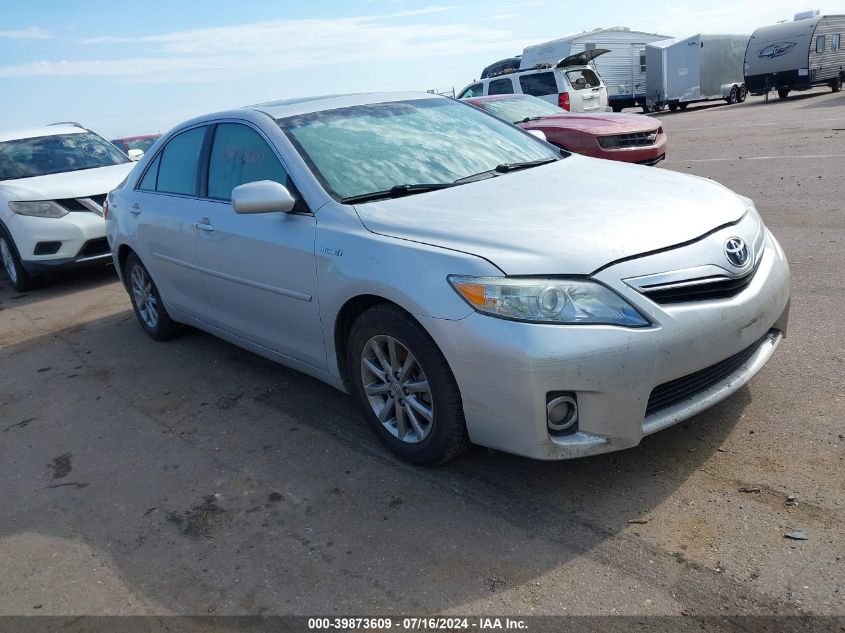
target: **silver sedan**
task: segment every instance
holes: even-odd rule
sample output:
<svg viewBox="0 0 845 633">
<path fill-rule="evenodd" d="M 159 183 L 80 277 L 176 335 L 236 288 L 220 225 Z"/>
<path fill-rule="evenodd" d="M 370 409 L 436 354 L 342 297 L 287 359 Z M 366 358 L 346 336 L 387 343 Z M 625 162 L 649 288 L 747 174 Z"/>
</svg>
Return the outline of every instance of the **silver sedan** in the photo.
<svg viewBox="0 0 845 633">
<path fill-rule="evenodd" d="M 665 171 L 572 155 L 464 103 L 427 94 L 404 93 L 341 96 L 274 102 L 195 118 L 168 132 L 106 201 L 108 236 L 115 262 L 142 327 L 156 340 L 172 338 L 187 323 L 354 394 L 374 430 L 392 451 L 414 463 L 442 463 L 473 443 L 539 459 L 573 458 L 632 447 L 647 435 L 693 415 L 734 393 L 768 361 L 786 333 L 789 303 L 789 272 L 784 253 L 750 201 L 711 181 Z"/>
</svg>

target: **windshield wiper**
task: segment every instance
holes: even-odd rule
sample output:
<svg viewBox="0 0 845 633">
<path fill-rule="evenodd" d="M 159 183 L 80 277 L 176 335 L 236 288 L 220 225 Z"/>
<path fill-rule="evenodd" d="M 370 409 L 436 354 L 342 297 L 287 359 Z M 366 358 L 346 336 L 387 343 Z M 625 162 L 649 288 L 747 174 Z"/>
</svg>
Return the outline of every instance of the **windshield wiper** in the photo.
<svg viewBox="0 0 845 633">
<path fill-rule="evenodd" d="M 496 166 L 495 171 L 501 173 L 507 173 L 513 171 L 535 167 L 557 161 L 560 158 L 554 157 L 555 158 L 550 158 L 528 161 L 513 163 L 503 163 Z"/>
<path fill-rule="evenodd" d="M 407 184 L 397 185 L 386 190 L 344 197 L 341 202 L 347 204 L 360 203 L 386 199 L 397 198 L 409 195 L 442 189 L 454 186 L 457 183 L 421 183 L 417 184 Z"/>
<path fill-rule="evenodd" d="M 515 120 L 513 124 L 526 123 L 534 121 L 539 120 L 544 117 L 540 116 L 537 116 L 533 117 L 526 117 L 520 120 L 516 121 Z"/>
</svg>

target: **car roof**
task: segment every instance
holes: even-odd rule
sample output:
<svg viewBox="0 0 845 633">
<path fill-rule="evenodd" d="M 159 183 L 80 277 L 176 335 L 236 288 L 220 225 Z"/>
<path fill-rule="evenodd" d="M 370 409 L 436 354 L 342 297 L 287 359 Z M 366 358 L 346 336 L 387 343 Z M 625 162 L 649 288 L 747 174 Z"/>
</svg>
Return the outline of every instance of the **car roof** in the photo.
<svg viewBox="0 0 845 633">
<path fill-rule="evenodd" d="M 359 93 L 321 96 L 291 99 L 269 102 L 246 106 L 246 108 L 264 113 L 275 119 L 321 111 L 353 106 L 413 100 L 426 98 L 437 99 L 444 99 L 449 98 L 430 93 L 418 92 L 378 92 L 374 93 Z"/>
<path fill-rule="evenodd" d="M 0 131 L 0 142 L 14 140 L 56 135 L 83 133 L 89 132 L 87 129 L 75 125 L 65 124 L 54 124 L 15 130 Z"/>
<path fill-rule="evenodd" d="M 116 137 L 109 142 L 122 141 L 146 140 L 148 139 L 156 139 L 162 136 L 161 134 L 152 134 L 148 135 L 142 135 L 122 137 Z"/>
<path fill-rule="evenodd" d="M 513 94 L 508 94 L 490 95 L 466 98 L 462 101 L 483 103 L 504 100 L 515 100 L 517 99 L 524 100 L 526 97 L 530 99 L 538 99 L 535 97 L 522 93 L 515 93 Z"/>
</svg>

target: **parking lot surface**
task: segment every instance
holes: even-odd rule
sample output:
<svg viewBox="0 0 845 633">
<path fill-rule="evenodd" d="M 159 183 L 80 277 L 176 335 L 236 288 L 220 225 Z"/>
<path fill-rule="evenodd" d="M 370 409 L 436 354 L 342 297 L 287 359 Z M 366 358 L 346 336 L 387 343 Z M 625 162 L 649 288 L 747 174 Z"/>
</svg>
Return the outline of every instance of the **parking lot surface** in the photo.
<svg viewBox="0 0 845 633">
<path fill-rule="evenodd" d="M 714 179 L 752 199 L 788 254 L 794 279 L 789 338 L 752 383 L 715 408 L 620 453 L 567 462 L 535 462 L 477 448 L 443 467 L 425 470 L 396 461 L 379 445 L 350 396 L 195 330 L 170 343 L 155 343 L 143 333 L 111 268 L 76 272 L 22 296 L 0 279 L 0 570 L 0 614 L 398 614 L 402 613 L 509 614 L 845 614 L 845 284 L 845 94 L 819 90 L 782 101 L 751 98 L 743 105 L 694 107 L 683 113 L 660 115 L 670 138 L 668 160 L 659 167 Z M 785 539 L 790 531 L 803 531 L 808 540 Z"/>
</svg>

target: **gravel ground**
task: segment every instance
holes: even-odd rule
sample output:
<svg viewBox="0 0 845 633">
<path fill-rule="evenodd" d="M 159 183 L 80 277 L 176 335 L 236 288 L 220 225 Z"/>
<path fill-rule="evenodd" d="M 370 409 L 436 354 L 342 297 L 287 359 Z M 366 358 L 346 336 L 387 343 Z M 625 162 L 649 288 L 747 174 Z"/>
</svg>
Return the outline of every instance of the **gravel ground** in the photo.
<svg viewBox="0 0 845 633">
<path fill-rule="evenodd" d="M 135 322 L 127 296 L 109 268 L 69 274 L 43 288 L 21 296 L 0 279 L 0 589 L 0 614 L 372 614 L 376 613 L 713 615 L 718 614 L 845 614 L 845 380 L 845 184 L 845 94 L 819 90 L 779 102 L 699 107 L 661 117 L 670 137 L 669 159 L 659 167 L 712 178 L 753 199 L 792 261 L 793 297 L 789 336 L 767 368 L 728 401 L 625 452 L 570 462 L 539 463 L 477 448 L 441 469 L 420 469 L 395 461 L 375 441 L 351 399 L 318 382 L 196 331 L 166 345 L 150 341 Z M 805 542 L 783 538 L 789 530 L 805 531 Z"/>
</svg>

